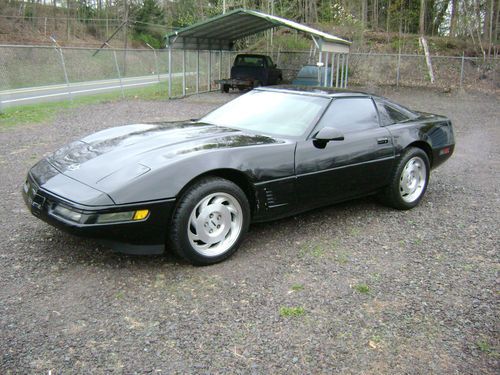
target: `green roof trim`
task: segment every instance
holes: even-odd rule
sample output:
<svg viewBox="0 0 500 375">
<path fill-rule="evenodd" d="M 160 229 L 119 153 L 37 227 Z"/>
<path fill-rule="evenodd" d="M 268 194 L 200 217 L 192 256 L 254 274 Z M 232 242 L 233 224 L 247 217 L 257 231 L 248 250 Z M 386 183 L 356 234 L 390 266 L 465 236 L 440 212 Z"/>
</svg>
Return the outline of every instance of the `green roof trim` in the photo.
<svg viewBox="0 0 500 375">
<path fill-rule="evenodd" d="M 235 41 L 243 38 L 272 28 L 281 27 L 285 27 L 299 31 L 312 36 L 320 45 L 325 44 L 341 46 L 347 50 L 352 42 L 302 24 L 283 18 L 253 10 L 241 9 L 237 9 L 211 18 L 186 27 L 166 35 L 167 46 L 174 48 L 193 49 L 224 50 L 231 50 Z"/>
</svg>

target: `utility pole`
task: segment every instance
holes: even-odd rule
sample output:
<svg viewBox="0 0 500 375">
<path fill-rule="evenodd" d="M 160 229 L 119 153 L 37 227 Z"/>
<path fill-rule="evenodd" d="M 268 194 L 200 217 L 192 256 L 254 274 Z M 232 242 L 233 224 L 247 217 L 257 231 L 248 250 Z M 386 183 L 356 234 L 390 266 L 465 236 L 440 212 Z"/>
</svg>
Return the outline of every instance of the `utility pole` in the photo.
<svg viewBox="0 0 500 375">
<path fill-rule="evenodd" d="M 124 24 L 125 22 L 124 29 L 124 45 L 123 66 L 123 76 L 127 75 L 126 74 L 126 60 L 127 56 L 128 38 L 128 4 L 127 0 L 124 0 Z"/>
</svg>

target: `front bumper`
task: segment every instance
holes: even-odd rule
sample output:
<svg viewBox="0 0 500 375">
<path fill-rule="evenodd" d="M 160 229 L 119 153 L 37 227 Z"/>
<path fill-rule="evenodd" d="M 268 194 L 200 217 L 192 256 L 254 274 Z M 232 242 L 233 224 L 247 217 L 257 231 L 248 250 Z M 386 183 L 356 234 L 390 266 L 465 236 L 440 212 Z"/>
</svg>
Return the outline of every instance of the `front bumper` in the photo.
<svg viewBox="0 0 500 375">
<path fill-rule="evenodd" d="M 117 251 L 146 254 L 163 252 L 167 229 L 170 223 L 175 204 L 175 199 L 170 199 L 158 201 L 137 203 L 125 205 L 90 206 L 75 203 L 40 187 L 29 174 L 22 191 L 23 198 L 28 208 L 33 215 L 51 225 L 71 234 L 100 240 Z M 149 215 L 145 220 L 108 223 L 97 223 L 97 217 L 103 214 L 130 211 L 135 210 L 149 210 Z M 76 222 L 58 215 L 54 210 L 59 204 L 71 210 L 82 214 L 82 222 Z"/>
</svg>

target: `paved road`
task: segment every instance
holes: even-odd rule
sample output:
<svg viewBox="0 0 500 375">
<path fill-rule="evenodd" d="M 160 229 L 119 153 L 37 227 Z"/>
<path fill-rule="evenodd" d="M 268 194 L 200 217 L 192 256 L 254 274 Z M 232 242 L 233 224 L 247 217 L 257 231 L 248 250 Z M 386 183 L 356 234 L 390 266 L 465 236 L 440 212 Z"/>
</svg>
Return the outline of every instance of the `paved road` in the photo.
<svg viewBox="0 0 500 375">
<path fill-rule="evenodd" d="M 168 81 L 168 74 L 163 74 L 158 77 L 158 75 L 154 75 L 137 77 L 123 78 L 120 85 L 120 79 L 115 79 L 70 83 L 70 85 L 62 84 L 0 91 L 0 108 L 5 108 L 11 106 L 37 103 L 45 101 L 58 100 L 64 98 L 95 94 L 120 90 L 122 85 L 124 89 L 147 86 L 162 81 Z M 174 73 L 173 77 L 179 77 L 182 73 Z M 189 75 L 194 73 L 186 73 Z"/>
</svg>

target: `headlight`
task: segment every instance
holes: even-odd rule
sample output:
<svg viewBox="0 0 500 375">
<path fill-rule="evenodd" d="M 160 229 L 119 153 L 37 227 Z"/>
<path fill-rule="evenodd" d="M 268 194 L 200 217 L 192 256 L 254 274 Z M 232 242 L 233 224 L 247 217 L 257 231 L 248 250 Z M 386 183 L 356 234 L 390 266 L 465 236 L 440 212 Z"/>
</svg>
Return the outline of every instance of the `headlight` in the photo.
<svg viewBox="0 0 500 375">
<path fill-rule="evenodd" d="M 75 211 L 72 210 L 66 207 L 61 205 L 57 205 L 52 211 L 54 214 L 61 217 L 74 222 L 80 222 L 82 218 L 82 213 Z"/>
<path fill-rule="evenodd" d="M 119 212 L 112 213 L 100 214 L 97 218 L 96 223 L 100 224 L 107 223 L 117 222 L 132 221 L 138 221 L 147 219 L 149 215 L 149 210 L 139 210 L 135 211 Z"/>
<path fill-rule="evenodd" d="M 102 214 L 82 213 L 68 207 L 58 204 L 52 209 L 51 214 L 76 223 L 99 224 L 105 224 L 121 222 L 140 221 L 146 220 L 149 217 L 150 211 L 146 209 L 137 210 L 133 211 L 115 212 L 104 213 Z"/>
<path fill-rule="evenodd" d="M 98 215 L 96 222 L 97 223 L 107 223 L 124 221 L 128 221 L 132 220 L 134 215 L 135 211 L 130 211 L 128 212 L 122 212 L 110 213 L 102 214 Z"/>
</svg>

